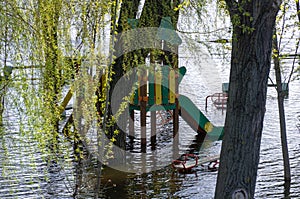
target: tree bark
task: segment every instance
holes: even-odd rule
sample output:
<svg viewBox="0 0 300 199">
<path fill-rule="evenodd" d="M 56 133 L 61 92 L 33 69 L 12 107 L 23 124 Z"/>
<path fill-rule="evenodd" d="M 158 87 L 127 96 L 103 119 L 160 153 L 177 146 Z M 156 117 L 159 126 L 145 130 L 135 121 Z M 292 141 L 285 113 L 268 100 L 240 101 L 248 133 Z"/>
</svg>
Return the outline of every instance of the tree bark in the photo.
<svg viewBox="0 0 300 199">
<path fill-rule="evenodd" d="M 215 198 L 250 198 L 254 198 L 255 187 L 259 157 L 260 146 L 265 110 L 267 87 L 267 83 L 271 62 L 272 38 L 276 15 L 279 9 L 280 1 L 265 1 L 257 0 L 237 2 L 233 0 L 226 0 L 227 5 L 230 12 L 231 19 L 233 26 L 233 32 L 231 66 L 228 105 L 224 130 L 224 135 L 221 152 L 220 166 L 215 194 Z"/>
</svg>

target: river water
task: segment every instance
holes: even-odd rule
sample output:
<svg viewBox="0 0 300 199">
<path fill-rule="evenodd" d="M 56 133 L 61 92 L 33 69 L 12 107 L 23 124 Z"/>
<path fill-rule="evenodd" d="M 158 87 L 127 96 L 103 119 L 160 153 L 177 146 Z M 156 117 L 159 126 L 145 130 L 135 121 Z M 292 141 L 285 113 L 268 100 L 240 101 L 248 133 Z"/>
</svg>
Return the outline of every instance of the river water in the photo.
<svg viewBox="0 0 300 199">
<path fill-rule="evenodd" d="M 18 121 L 26 119 L 19 115 L 17 110 L 13 108 L 15 102 L 6 98 L 6 105 L 11 108 L 5 110 L 4 117 L 4 129 L 1 133 L 0 158 L 0 198 L 71 198 L 75 190 L 75 183 L 81 181 L 77 198 L 91 198 L 95 180 L 95 172 L 92 161 L 85 159 L 80 165 L 74 159 L 71 144 L 61 136 L 59 152 L 42 153 L 33 135 L 29 134 L 22 134 L 21 128 L 26 128 L 19 125 Z M 200 166 L 196 167 L 190 174 L 181 174 L 173 170 L 170 165 L 165 165 L 160 169 L 147 173 L 141 173 L 135 174 L 122 172 L 106 167 L 103 171 L 102 181 L 103 185 L 103 198 L 213 198 L 217 176 L 217 172 L 210 172 Z M 261 148 L 255 198 L 282 198 L 284 193 L 283 169 L 276 92 L 274 87 L 269 87 Z M 210 120 L 213 124 L 222 125 L 225 118 L 225 111 L 217 110 L 209 100 L 207 111 L 205 111 L 205 99 L 207 95 L 221 91 L 221 82 L 225 81 L 223 69 L 217 66 L 211 78 L 216 80 L 214 84 L 206 84 L 205 78 L 200 74 L 207 73 L 211 68 L 205 61 L 198 69 L 182 58 L 181 65 L 186 65 L 187 73 L 180 86 L 180 92 L 189 97 Z M 300 81 L 292 81 L 289 86 L 289 97 L 285 99 L 285 107 L 288 137 L 288 142 L 292 176 L 291 193 L 292 198 L 296 198 L 300 195 L 299 186 L 300 179 L 300 147 L 299 143 L 300 135 L 299 124 L 300 106 Z M 179 143 L 179 153 L 181 154 L 187 151 L 196 140 L 196 133 L 180 118 Z M 172 124 L 158 127 L 158 141 L 157 150 L 171 150 L 172 144 Z M 214 156 L 220 152 L 221 141 L 205 141 L 199 155 L 203 157 Z M 49 157 L 54 154 L 57 159 L 49 161 Z M 138 154 L 139 143 L 137 139 L 136 150 Z M 11 90 L 10 94 L 18 95 Z M 149 145 L 147 152 L 152 151 Z M 147 159 L 151 160 L 151 154 Z M 79 165 L 82 169 L 78 169 Z"/>
<path fill-rule="evenodd" d="M 209 172 L 201 167 L 195 168 L 191 174 L 180 174 L 175 172 L 175 174 L 169 166 L 163 169 L 146 174 L 138 175 L 127 175 L 126 180 L 122 181 L 119 189 L 117 187 L 108 191 L 108 196 L 114 196 L 110 198 L 120 198 L 120 195 L 125 195 L 129 198 L 213 198 L 216 182 L 217 172 Z M 280 135 L 276 91 L 274 87 L 269 87 L 267 100 L 266 111 L 261 147 L 260 162 L 259 166 L 255 198 L 284 198 L 283 163 L 281 149 Z M 300 147 L 299 143 L 300 133 L 298 126 L 299 124 L 300 106 L 299 108 L 300 96 L 300 83 L 295 81 L 290 84 L 289 96 L 285 101 L 286 120 L 288 135 L 288 141 L 290 160 L 292 174 L 291 197 L 298 198 L 300 194 L 299 183 L 299 153 Z M 188 66 L 186 79 L 182 81 L 181 92 L 190 97 L 198 106 L 201 110 L 205 110 L 205 97 L 210 94 L 214 87 L 201 83 L 201 76 L 202 70 L 206 70 L 205 66 L 198 70 Z M 180 120 L 180 146 L 182 153 L 192 143 L 195 138 L 195 134 L 183 120 Z M 209 104 L 207 112 L 204 112 L 213 123 L 219 125 L 223 123 L 225 113 Z M 206 146 L 199 153 L 205 156 L 213 155 L 219 152 L 221 145 L 221 141 L 215 141 L 211 143 L 206 141 Z M 109 176 L 112 180 L 114 171 L 118 176 L 118 172 L 111 170 Z M 221 89 L 221 84 L 219 84 L 219 92 Z"/>
</svg>

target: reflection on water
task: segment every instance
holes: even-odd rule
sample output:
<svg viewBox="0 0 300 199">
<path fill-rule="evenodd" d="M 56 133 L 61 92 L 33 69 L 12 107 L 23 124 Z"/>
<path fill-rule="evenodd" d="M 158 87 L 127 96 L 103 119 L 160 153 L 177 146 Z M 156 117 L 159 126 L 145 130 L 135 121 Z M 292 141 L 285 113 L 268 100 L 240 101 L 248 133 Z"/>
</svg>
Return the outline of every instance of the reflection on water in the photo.
<svg viewBox="0 0 300 199">
<path fill-rule="evenodd" d="M 268 196 L 283 197 L 284 189 L 283 166 L 283 162 L 281 148 L 280 134 L 276 93 L 275 88 L 268 90 L 267 112 L 265 118 L 263 134 L 261 146 L 261 156 L 258 174 L 256 194 L 258 198 L 264 198 Z M 297 128 L 297 124 L 299 124 L 297 117 L 299 114 L 300 107 L 299 106 L 300 98 L 299 82 L 292 82 L 290 85 L 290 91 L 289 98 L 285 100 L 285 106 L 287 130 L 287 134 L 292 178 L 291 191 L 291 197 L 299 197 L 299 171 L 300 167 L 299 152 L 300 148 L 298 141 L 300 137 L 299 131 Z"/>
<path fill-rule="evenodd" d="M 7 99 L 10 109 L 5 111 L 4 123 L 9 129 L 1 130 L 0 159 L 0 198 L 74 198 L 92 198 L 95 184 L 95 161 L 86 154 L 84 159 L 79 163 L 75 161 L 72 152 L 72 145 L 61 136 L 60 141 L 60 149 L 56 152 L 41 153 L 38 144 L 30 134 L 23 135 L 18 124 L 20 116 Z M 118 171 L 107 167 L 103 170 L 102 184 L 103 198 L 206 198 L 213 198 L 217 176 L 217 172 L 208 172 L 200 166 L 194 168 L 192 173 L 182 174 L 174 171 L 169 164 L 157 170 L 147 173 L 131 174 Z M 282 198 L 284 195 L 283 166 L 278 118 L 276 92 L 274 88 L 268 88 L 267 110 L 265 117 L 256 190 L 256 198 Z M 300 147 L 299 143 L 300 133 L 298 128 L 300 111 L 300 82 L 291 82 L 290 87 L 290 95 L 285 101 L 285 106 L 288 135 L 288 143 L 292 176 L 291 191 L 291 197 L 298 197 L 300 193 Z M 219 153 L 222 141 L 212 142 L 206 139 L 202 145 L 194 132 L 184 121 L 180 120 L 178 152 L 182 154 L 192 150 L 191 146 L 200 152 L 199 157 L 213 156 Z M 158 137 L 157 152 L 170 151 L 164 154 L 167 158 L 172 149 L 172 124 L 158 127 Z M 214 123 L 220 125 L 224 120 L 225 114 L 211 106 L 205 114 Z M 204 111 L 206 93 L 193 94 L 190 90 L 182 89 L 185 95 L 190 96 L 200 109 Z M 136 159 L 132 161 L 132 168 L 143 157 L 139 152 L 140 145 L 138 138 L 133 149 L 136 153 Z M 146 149 L 149 153 L 145 156 L 148 161 L 152 161 L 151 146 Z M 190 81 L 182 80 L 182 88 L 190 87 Z M 188 68 L 189 79 L 193 79 L 198 73 L 189 73 L 193 68 Z M 208 85 L 197 85 L 193 86 L 200 88 Z"/>
<path fill-rule="evenodd" d="M 39 149 L 38 144 L 30 134 L 22 135 L 17 122 L 19 117 L 13 108 L 6 111 L 5 123 L 10 129 L 4 129 L 1 133 L 0 156 L 0 198 L 73 198 L 73 194 L 78 198 L 92 198 L 95 184 L 95 161 L 86 155 L 84 160 L 79 163 L 74 161 L 71 144 L 61 137 L 60 144 L 61 149 L 56 153 L 42 153 Z M 206 198 L 213 198 L 217 176 L 217 172 L 208 172 L 200 166 L 194 168 L 192 173 L 182 174 L 174 171 L 169 164 L 160 169 L 147 173 L 133 174 L 121 172 L 107 167 L 103 169 L 102 185 L 104 198 Z M 256 198 L 282 198 L 284 195 L 283 166 L 277 108 L 276 92 L 274 88 L 269 88 L 268 93 L 267 108 L 264 125 L 256 190 Z M 300 137 L 298 116 L 300 115 L 300 82 L 291 82 L 290 87 L 290 95 L 285 101 L 289 151 L 292 176 L 291 190 L 291 197 L 297 197 L 300 193 L 300 146 L 298 141 Z M 179 154 L 192 150 L 190 146 L 200 151 L 200 158 L 218 154 L 221 146 L 221 141 L 211 142 L 207 139 L 201 146 L 194 132 L 184 121 L 180 119 L 179 144 Z M 172 123 L 158 129 L 158 142 L 157 149 L 161 151 L 165 148 L 172 148 Z M 220 111 L 216 111 L 212 105 L 205 114 L 215 123 L 221 123 L 225 115 Z M 204 109 L 206 95 L 191 97 L 203 111 Z M 139 141 L 137 140 L 135 148 L 138 158 L 139 154 Z M 182 82 L 182 86 L 187 86 L 189 82 Z M 50 156 L 54 156 L 56 160 L 50 160 Z M 151 153 L 151 147 L 146 148 Z M 150 154 L 146 159 L 151 160 Z M 134 160 L 131 166 L 135 167 Z"/>
<path fill-rule="evenodd" d="M 62 198 L 69 195 L 72 191 L 73 187 L 72 179 L 73 173 L 67 159 L 62 158 L 57 161 L 48 161 L 48 157 L 42 154 L 38 151 L 38 147 L 34 140 L 24 136 L 20 136 L 16 133 L 10 133 L 1 136 L 2 143 L 0 149 L 0 170 L 1 174 L 0 181 L 0 198 L 35 198 L 39 196 L 49 197 L 54 196 L 58 196 Z M 71 190 L 66 189 L 67 185 Z"/>
<path fill-rule="evenodd" d="M 122 177 L 123 180 L 113 178 L 121 174 L 117 171 L 113 171 L 114 174 L 106 175 L 116 183 L 116 187 L 107 192 L 108 197 L 112 195 L 117 198 L 121 196 L 117 193 L 122 193 L 129 198 L 213 198 L 216 182 L 217 172 L 209 172 L 203 169 L 199 166 L 194 169 L 193 173 L 185 174 L 181 174 L 173 171 L 170 166 L 168 166 L 160 170 L 145 174 L 139 175 L 127 175 L 126 180 Z M 268 92 L 267 109 L 265 120 L 261 145 L 260 163 L 259 166 L 255 198 L 284 198 L 283 163 L 281 149 L 280 135 L 277 108 L 276 92 L 274 88 L 269 88 Z M 290 160 L 292 175 L 292 180 L 290 192 L 291 198 L 298 197 L 300 193 L 299 188 L 300 165 L 299 152 L 300 148 L 299 141 L 300 133 L 296 125 L 299 124 L 297 117 L 300 113 L 300 97 L 299 82 L 293 82 L 290 86 L 290 96 L 285 102 L 286 117 L 287 121 L 288 139 Z M 212 143 L 206 143 L 206 147 L 202 149 L 200 155 L 217 153 L 221 146 L 221 142 L 216 142 Z M 189 148 L 195 135 L 186 135 L 189 133 L 187 132 L 180 140 L 181 147 Z M 186 130 L 189 128 L 182 120 L 181 127 Z M 120 175 L 126 175 L 124 172 Z M 117 183 L 119 180 L 121 183 Z"/>
<path fill-rule="evenodd" d="M 59 148 L 57 152 L 51 151 L 45 153 L 41 151 L 37 141 L 35 140 L 34 135 L 29 129 L 25 129 L 30 133 L 24 133 L 24 126 L 19 124 L 20 119 L 25 120 L 22 116 L 17 108 L 15 108 L 16 102 L 13 102 L 15 96 L 12 97 L 13 91 L 10 90 L 11 98 L 9 99 L 5 99 L 7 109 L 5 110 L 3 119 L 4 127 L 0 133 L 0 174 L 0 198 L 66 198 L 72 193 L 74 185 L 73 174 L 72 158 L 70 145 L 66 144 L 64 140 L 60 140 Z"/>
</svg>

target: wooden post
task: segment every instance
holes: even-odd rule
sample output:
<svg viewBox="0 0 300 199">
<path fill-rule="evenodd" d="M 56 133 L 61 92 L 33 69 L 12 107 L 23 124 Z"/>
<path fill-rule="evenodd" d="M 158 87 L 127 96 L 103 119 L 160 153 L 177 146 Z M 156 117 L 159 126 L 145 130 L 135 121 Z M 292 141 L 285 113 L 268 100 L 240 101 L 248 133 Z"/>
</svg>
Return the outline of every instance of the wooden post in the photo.
<svg viewBox="0 0 300 199">
<path fill-rule="evenodd" d="M 140 109 L 140 116 L 141 132 L 141 150 L 144 151 L 145 151 L 146 147 L 146 101 L 141 101 L 140 104 L 141 104 L 140 107 L 141 111 Z"/>
<path fill-rule="evenodd" d="M 156 95 L 156 91 L 155 86 L 156 81 L 155 63 L 154 53 L 152 52 L 150 52 L 150 62 L 151 64 L 149 72 L 149 100 L 148 102 L 149 106 L 153 106 L 154 105 L 156 101 L 155 99 Z M 152 150 L 155 150 L 156 142 L 156 111 L 151 111 L 151 139 L 150 137 L 151 142 L 151 146 Z"/>
<path fill-rule="evenodd" d="M 172 55 L 173 57 L 173 66 L 176 71 L 177 71 L 177 75 L 175 77 L 175 97 L 176 95 L 175 102 L 176 106 L 173 112 L 173 135 L 174 139 L 176 136 L 176 134 L 178 138 L 179 136 L 177 134 L 179 131 L 179 103 L 178 98 L 179 88 L 178 76 L 179 78 L 178 61 L 178 45 L 174 46 L 176 53 Z"/>
<path fill-rule="evenodd" d="M 155 149 L 156 141 L 156 111 L 151 111 L 151 143 L 152 149 Z"/>
<path fill-rule="evenodd" d="M 164 64 L 172 65 L 172 68 L 177 70 L 178 68 L 178 44 L 165 43 L 167 44 L 163 45 L 164 57 L 164 61 L 163 59 Z M 179 104 L 177 96 L 178 92 L 178 75 L 175 76 L 177 76 L 175 79 L 175 96 L 176 94 L 175 102 L 176 106 L 174 110 L 173 111 L 173 138 L 175 138 L 178 132 L 179 128 Z"/>
<path fill-rule="evenodd" d="M 179 105 L 178 98 L 176 98 L 175 101 L 176 106 L 174 110 L 173 111 L 173 138 L 175 138 L 179 130 Z"/>
<path fill-rule="evenodd" d="M 147 74 L 145 70 L 143 70 L 141 71 L 140 86 L 140 114 L 141 132 L 141 150 L 144 151 L 146 150 L 146 114 L 147 96 L 147 81 L 146 76 Z"/>
<path fill-rule="evenodd" d="M 129 126 L 129 138 L 131 143 L 133 142 L 134 138 L 134 110 L 130 110 Z"/>
<path fill-rule="evenodd" d="M 175 64 L 175 69 L 177 72 L 177 74 L 175 76 L 175 87 L 174 91 L 175 95 L 175 108 L 173 111 L 173 159 L 174 159 L 179 156 L 179 133 L 178 135 L 179 129 L 179 108 L 178 93 L 178 89 L 179 81 L 178 83 L 179 71 L 176 69 L 178 69 L 178 65 Z"/>
</svg>

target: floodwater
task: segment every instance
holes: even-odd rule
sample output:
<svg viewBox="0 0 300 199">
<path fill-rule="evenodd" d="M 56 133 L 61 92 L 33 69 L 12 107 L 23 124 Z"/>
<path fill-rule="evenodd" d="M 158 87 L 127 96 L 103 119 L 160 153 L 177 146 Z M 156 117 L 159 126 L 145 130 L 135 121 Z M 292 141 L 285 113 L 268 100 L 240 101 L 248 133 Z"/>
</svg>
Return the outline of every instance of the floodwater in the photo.
<svg viewBox="0 0 300 199">
<path fill-rule="evenodd" d="M 210 172 L 199 166 L 194 169 L 192 173 L 188 174 L 182 174 L 175 172 L 169 166 L 163 169 L 145 174 L 137 175 L 128 175 L 120 184 L 116 183 L 116 187 L 109 190 L 107 196 L 111 196 L 111 198 L 120 198 L 125 195 L 129 198 L 213 198 L 214 194 L 217 176 L 217 172 Z M 274 87 L 269 87 L 261 146 L 260 161 L 258 173 L 255 198 L 284 198 L 284 193 L 283 164 L 282 158 L 280 135 L 276 91 Z M 292 178 L 290 193 L 291 198 L 296 198 L 300 195 L 299 182 L 299 170 L 300 165 L 299 152 L 300 148 L 299 141 L 300 136 L 299 121 L 300 109 L 299 105 L 300 99 L 300 83 L 295 81 L 290 84 L 289 96 L 285 101 L 286 120 L 288 135 L 288 141 Z M 205 70 L 205 64 L 204 67 L 198 71 L 188 66 L 187 74 L 181 85 L 181 92 L 192 99 L 214 124 L 221 125 L 224 120 L 225 112 L 218 110 L 210 103 L 207 112 L 205 112 L 205 99 L 218 85 L 211 86 L 201 83 L 201 70 Z M 195 138 L 195 134 L 183 120 L 180 120 L 180 151 L 183 152 L 189 148 Z M 221 141 L 207 142 L 203 145 L 207 145 L 199 151 L 201 156 L 212 156 L 219 152 L 221 145 Z M 108 178 L 112 179 L 120 173 L 114 170 L 108 170 Z M 219 91 L 221 91 L 221 84 L 219 84 Z"/>
<path fill-rule="evenodd" d="M 25 119 L 18 115 L 18 111 L 11 107 L 17 102 L 6 99 L 6 103 L 11 109 L 4 111 L 4 123 L 6 128 L 1 133 L 0 158 L 0 198 L 73 198 L 73 194 L 77 193 L 76 198 L 92 198 L 95 184 L 95 176 L 94 161 L 87 158 L 80 163 L 76 162 L 73 154 L 72 145 L 60 135 L 60 147 L 57 151 L 41 152 L 33 134 L 21 134 L 21 128 L 27 128 L 18 125 L 18 121 Z M 101 198 L 213 198 L 217 176 L 217 172 L 211 172 L 200 166 L 194 168 L 191 173 L 183 174 L 174 171 L 170 165 L 171 160 L 168 165 L 164 161 L 157 170 L 153 170 L 147 173 L 126 173 L 107 167 L 103 169 L 102 185 L 103 191 Z M 269 86 L 261 149 L 255 198 L 283 198 L 284 194 L 283 166 L 280 137 L 277 103 L 275 88 Z M 202 72 L 211 69 L 204 63 L 197 69 L 183 59 L 181 64 L 187 66 L 187 73 L 180 86 L 180 92 L 190 98 L 215 125 L 222 125 L 225 118 L 225 111 L 217 110 L 208 100 L 208 108 L 205 112 L 205 97 L 215 92 L 221 92 L 222 74 L 222 68 L 216 67 L 216 72 L 210 77 L 216 79 L 215 83 L 211 85 L 205 84 L 205 77 L 200 76 Z M 290 83 L 289 97 L 285 100 L 285 107 L 288 137 L 288 143 L 292 176 L 291 197 L 296 199 L 300 194 L 300 147 L 299 143 L 300 135 L 299 125 L 300 107 L 300 81 Z M 202 149 L 197 141 L 196 133 L 180 118 L 179 141 L 178 150 L 180 155 L 186 152 L 193 146 L 199 150 L 199 157 L 210 157 L 220 153 L 221 141 L 213 141 L 205 140 Z M 172 131 L 172 124 L 158 125 L 157 132 L 158 141 L 156 151 L 171 153 L 173 148 Z M 145 156 L 145 165 L 151 169 L 154 153 L 148 145 L 146 156 L 141 155 L 138 138 L 133 150 L 137 158 L 132 161 L 132 167 L 139 165 L 139 161 Z M 48 158 L 54 154 L 55 160 Z"/>
</svg>

